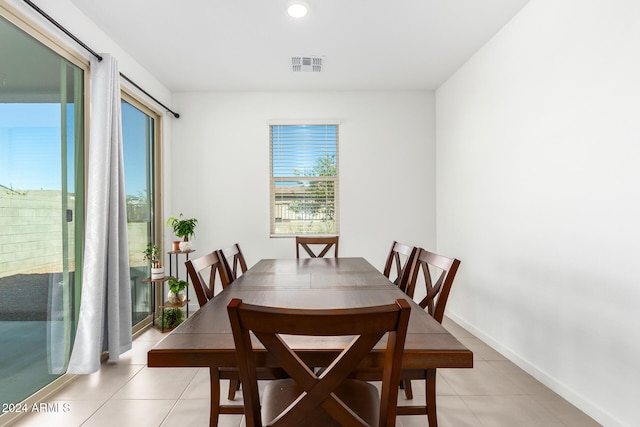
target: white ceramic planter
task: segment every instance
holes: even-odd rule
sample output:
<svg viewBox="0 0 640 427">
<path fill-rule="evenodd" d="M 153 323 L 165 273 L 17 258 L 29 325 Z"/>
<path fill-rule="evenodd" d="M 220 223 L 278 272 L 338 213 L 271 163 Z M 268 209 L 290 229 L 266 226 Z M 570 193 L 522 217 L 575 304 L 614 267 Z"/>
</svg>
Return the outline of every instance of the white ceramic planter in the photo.
<svg viewBox="0 0 640 427">
<path fill-rule="evenodd" d="M 158 267 L 156 268 L 151 268 L 151 278 L 152 280 L 157 279 L 162 279 L 165 277 L 164 268 L 162 267 Z"/>
</svg>

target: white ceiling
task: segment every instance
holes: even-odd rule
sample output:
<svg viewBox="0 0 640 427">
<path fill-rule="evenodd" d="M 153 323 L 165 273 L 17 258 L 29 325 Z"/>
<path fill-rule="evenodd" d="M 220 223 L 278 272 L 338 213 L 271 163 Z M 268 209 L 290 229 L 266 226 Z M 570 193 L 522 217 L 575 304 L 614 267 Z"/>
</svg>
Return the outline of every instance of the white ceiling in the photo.
<svg viewBox="0 0 640 427">
<path fill-rule="evenodd" d="M 296 20 L 285 13 L 286 0 L 70 0 L 82 11 L 173 92 L 190 91 L 243 90 L 250 91 L 307 90 L 428 90 L 437 88 L 518 12 L 529 0 L 307 0 L 311 10 L 306 17 Z M 326 57 L 322 73 L 292 73 L 291 56 L 319 55 Z"/>
</svg>

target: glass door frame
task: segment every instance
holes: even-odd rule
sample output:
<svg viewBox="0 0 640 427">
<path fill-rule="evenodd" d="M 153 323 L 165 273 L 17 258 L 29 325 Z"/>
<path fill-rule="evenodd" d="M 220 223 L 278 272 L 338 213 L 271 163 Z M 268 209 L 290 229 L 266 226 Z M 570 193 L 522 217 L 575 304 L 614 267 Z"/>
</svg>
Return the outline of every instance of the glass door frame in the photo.
<svg viewBox="0 0 640 427">
<path fill-rule="evenodd" d="M 90 61 L 60 41 L 61 39 L 48 32 L 39 24 L 11 5 L 5 2 L 0 2 L 0 16 L 48 48 L 63 59 L 82 70 L 83 74 L 82 80 L 83 88 L 82 92 L 83 106 L 82 118 L 83 122 L 83 131 L 80 137 L 83 142 L 84 157 L 84 165 L 88 164 L 89 142 L 89 114 L 90 96 L 89 92 L 90 86 Z M 63 374 L 30 396 L 22 402 L 29 407 L 38 402 L 44 401 L 72 380 L 76 376 L 71 374 Z M 76 182 L 76 188 L 83 189 L 83 195 L 82 212 L 75 212 L 76 219 L 86 217 L 86 184 L 87 176 L 85 167 L 83 173 L 75 177 L 83 182 Z M 83 231 L 75 235 L 75 251 L 82 253 L 84 246 L 84 224 L 77 224 L 76 231 Z M 82 285 L 82 277 L 79 273 L 75 278 L 75 285 L 76 315 L 79 314 L 79 302 Z M 0 414 L 0 424 L 11 423 L 21 415 L 18 413 Z"/>
<path fill-rule="evenodd" d="M 130 104 L 152 118 L 154 121 L 153 132 L 154 136 L 153 147 L 153 168 L 154 172 L 152 186 L 153 190 L 151 214 L 153 226 L 152 235 L 154 238 L 154 243 L 160 248 L 161 256 L 165 257 L 164 244 L 163 199 L 163 168 L 163 146 L 162 142 L 163 116 L 162 112 L 155 109 L 132 91 L 125 87 L 121 84 L 121 100 Z M 134 337 L 152 323 L 152 317 L 150 316 L 133 326 L 133 330 Z M 156 289 L 156 295 L 153 295 L 151 304 L 158 305 L 158 289 Z"/>
</svg>

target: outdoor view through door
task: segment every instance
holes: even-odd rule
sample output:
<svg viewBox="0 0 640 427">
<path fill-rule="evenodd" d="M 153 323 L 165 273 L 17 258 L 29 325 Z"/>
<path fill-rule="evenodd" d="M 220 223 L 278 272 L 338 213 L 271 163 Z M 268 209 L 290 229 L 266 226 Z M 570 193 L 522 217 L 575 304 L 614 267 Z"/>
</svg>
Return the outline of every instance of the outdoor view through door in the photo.
<svg viewBox="0 0 640 427">
<path fill-rule="evenodd" d="M 84 109 L 83 104 L 84 70 L 42 44 L 0 16 L 0 138 L 0 403 L 18 403 L 65 373 L 75 333 L 79 303 L 82 258 L 84 173 Z"/>
<path fill-rule="evenodd" d="M 132 294 L 132 321 L 134 326 L 142 322 L 151 320 L 150 316 L 153 311 L 153 298 L 150 294 L 151 283 L 143 281 L 150 277 L 150 263 L 144 259 L 144 253 L 148 243 L 154 243 L 161 247 L 161 243 L 156 239 L 157 229 L 155 210 L 156 203 L 155 178 L 156 170 L 155 166 L 156 150 L 156 115 L 130 97 L 123 95 L 127 99 L 122 101 L 122 124 L 128 233 L 129 259 Z"/>
<path fill-rule="evenodd" d="M 306 124 L 302 125 L 270 125 L 271 195 L 271 236 L 289 236 L 306 234 L 317 235 L 335 235 L 339 233 L 338 184 L 338 124 Z"/>
<path fill-rule="evenodd" d="M 20 21 L 0 6 L 0 146 L 0 402 L 18 404 L 63 375 L 66 371 L 76 332 L 81 293 L 84 210 L 85 111 L 84 96 L 88 65 L 61 50 L 52 50 L 18 26 Z M 149 276 L 149 262 L 143 259 L 143 252 L 150 241 L 160 245 L 156 214 L 159 203 L 156 193 L 159 116 L 127 94 L 123 94 L 122 113 L 125 178 L 130 256 L 133 326 L 150 322 L 154 303 L 150 293 L 150 284 L 142 281 Z"/>
</svg>

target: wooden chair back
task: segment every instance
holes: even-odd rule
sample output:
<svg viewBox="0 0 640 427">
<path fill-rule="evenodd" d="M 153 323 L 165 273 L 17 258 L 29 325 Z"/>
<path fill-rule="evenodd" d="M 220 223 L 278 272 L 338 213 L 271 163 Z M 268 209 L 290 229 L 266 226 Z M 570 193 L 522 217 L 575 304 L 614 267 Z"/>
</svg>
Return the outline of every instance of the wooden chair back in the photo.
<svg viewBox="0 0 640 427">
<path fill-rule="evenodd" d="M 411 272 L 406 292 L 409 297 L 413 298 L 415 293 L 420 271 L 424 274 L 422 276 L 426 288 L 424 296 L 419 303 L 422 308 L 426 309 L 431 316 L 441 323 L 443 318 L 446 305 L 452 285 L 460 263 L 458 259 L 445 257 L 420 248 L 411 268 Z"/>
<path fill-rule="evenodd" d="M 241 274 L 247 271 L 247 265 L 243 253 L 240 248 L 239 244 L 235 243 L 232 247 L 223 249 L 220 252 L 221 258 L 226 269 L 227 270 L 227 274 L 231 282 L 238 278 Z"/>
<path fill-rule="evenodd" d="M 425 288 L 420 293 L 419 298 L 425 293 L 419 304 L 424 309 L 436 320 L 442 323 L 447 300 L 457 271 L 460 264 L 459 260 L 445 257 L 420 248 L 412 264 L 406 294 L 414 299 L 420 271 L 424 272 L 420 281 L 424 281 Z M 397 408 L 397 413 L 401 415 L 427 415 L 429 427 L 437 427 L 436 376 L 436 368 L 430 369 L 405 369 L 402 373 L 402 382 L 407 400 L 413 400 L 412 380 L 425 380 L 425 404 L 415 405 L 402 405 Z"/>
<path fill-rule="evenodd" d="M 247 265 L 243 254 L 238 244 L 237 243 L 229 248 L 222 249 L 217 252 L 225 270 L 230 284 L 237 279 L 242 274 L 247 271 Z M 227 400 L 234 400 L 236 392 L 240 389 L 239 373 L 235 370 L 227 370 L 226 372 L 230 378 Z"/>
<path fill-rule="evenodd" d="M 216 278 L 219 277 L 222 289 L 226 288 L 231 282 L 224 264 L 218 251 L 214 251 L 197 259 L 185 261 L 185 265 L 194 287 L 200 308 L 215 296 L 215 290 Z M 208 278 L 204 277 L 208 271 Z"/>
<path fill-rule="evenodd" d="M 394 241 L 387 259 L 383 273 L 388 278 L 406 294 L 410 274 L 414 259 L 418 251 L 418 248 Z"/>
<path fill-rule="evenodd" d="M 334 392 L 355 370 L 381 339 L 387 333 L 381 396 L 378 402 L 378 392 L 374 393 L 379 409 L 377 426 L 395 426 L 395 421 L 402 356 L 410 312 L 410 304 L 401 298 L 395 304 L 373 307 L 323 310 L 275 308 L 245 304 L 240 299 L 233 299 L 227 306 L 237 353 L 240 375 L 243 386 L 246 426 L 260 426 L 264 423 L 275 426 L 297 426 L 310 417 L 313 411 L 318 411 L 320 407 L 334 419 L 338 425 L 366 425 Z M 259 351 L 252 344 L 250 332 L 260 341 L 268 353 L 267 358 L 285 370 L 292 379 L 279 381 L 294 381 L 297 390 L 290 405 L 285 404 L 284 410 L 271 419 L 263 420 L 256 376 L 256 356 Z M 288 345 L 283 335 L 328 336 L 348 336 L 352 341 L 318 376 L 308 366 Z M 263 402 L 266 406 L 270 400 L 265 394 Z"/>
<path fill-rule="evenodd" d="M 320 237 L 298 236 L 296 238 L 296 257 L 300 259 L 300 248 L 302 247 L 311 258 L 323 258 L 329 252 L 332 247 L 334 248 L 334 257 L 338 258 L 338 250 L 339 236 L 327 237 Z M 318 245 L 322 246 L 314 250 L 308 245 L 313 245 L 314 249 Z"/>
</svg>

